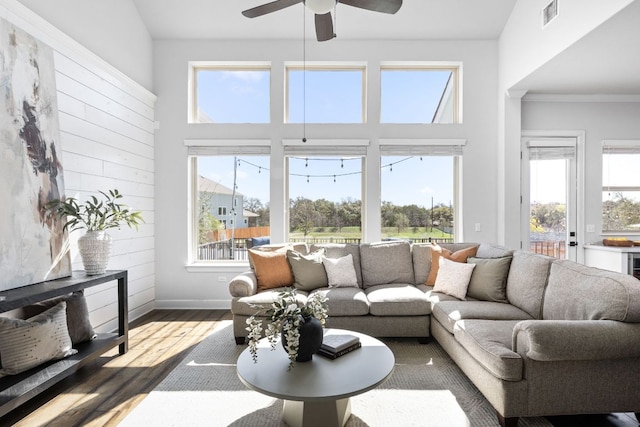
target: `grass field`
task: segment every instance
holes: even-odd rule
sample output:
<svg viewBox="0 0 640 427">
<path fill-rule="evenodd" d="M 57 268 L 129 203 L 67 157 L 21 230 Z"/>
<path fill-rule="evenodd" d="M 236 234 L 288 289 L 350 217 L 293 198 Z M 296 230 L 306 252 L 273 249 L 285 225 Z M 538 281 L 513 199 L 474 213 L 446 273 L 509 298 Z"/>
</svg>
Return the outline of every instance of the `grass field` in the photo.
<svg viewBox="0 0 640 427">
<path fill-rule="evenodd" d="M 410 239 L 415 240 L 432 238 L 436 239 L 451 238 L 451 234 L 446 233 L 436 228 L 425 230 L 424 226 L 417 229 L 407 228 L 399 233 L 396 227 L 386 227 L 382 229 L 382 239 L 391 238 Z M 362 235 L 361 231 L 359 227 L 344 227 L 340 230 L 329 228 L 324 228 L 320 227 L 315 229 L 307 235 L 307 239 L 320 239 L 324 240 L 335 239 L 361 239 Z M 297 232 L 290 232 L 289 236 L 292 239 L 300 240 L 304 239 L 303 233 Z"/>
</svg>

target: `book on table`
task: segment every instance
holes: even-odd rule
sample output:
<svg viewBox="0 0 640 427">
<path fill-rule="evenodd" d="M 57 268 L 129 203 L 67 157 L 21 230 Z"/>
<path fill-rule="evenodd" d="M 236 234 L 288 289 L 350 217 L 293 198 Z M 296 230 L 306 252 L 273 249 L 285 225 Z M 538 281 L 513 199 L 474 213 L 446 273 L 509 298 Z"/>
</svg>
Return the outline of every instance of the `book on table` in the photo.
<svg viewBox="0 0 640 427">
<path fill-rule="evenodd" d="M 338 334 L 328 333 L 324 335 L 322 344 L 318 353 L 326 357 L 335 358 L 361 347 L 360 339 L 357 336 L 349 334 Z"/>
<path fill-rule="evenodd" d="M 318 350 L 318 354 L 328 358 L 331 359 L 335 359 L 361 347 L 361 343 L 359 341 L 349 346 L 336 352 L 334 352 L 322 349 L 322 348 Z"/>
</svg>

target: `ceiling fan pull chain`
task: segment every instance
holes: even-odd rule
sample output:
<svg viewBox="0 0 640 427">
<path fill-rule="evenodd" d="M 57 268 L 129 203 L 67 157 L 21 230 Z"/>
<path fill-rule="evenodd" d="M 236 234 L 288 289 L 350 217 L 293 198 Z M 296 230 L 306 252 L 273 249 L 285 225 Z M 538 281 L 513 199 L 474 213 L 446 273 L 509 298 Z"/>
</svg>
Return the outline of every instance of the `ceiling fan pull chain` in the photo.
<svg viewBox="0 0 640 427">
<path fill-rule="evenodd" d="M 306 7 L 303 7 L 303 35 L 302 39 L 303 47 L 303 91 L 302 95 L 303 99 L 303 135 L 302 142 L 305 143 L 307 142 L 306 133 Z"/>
</svg>

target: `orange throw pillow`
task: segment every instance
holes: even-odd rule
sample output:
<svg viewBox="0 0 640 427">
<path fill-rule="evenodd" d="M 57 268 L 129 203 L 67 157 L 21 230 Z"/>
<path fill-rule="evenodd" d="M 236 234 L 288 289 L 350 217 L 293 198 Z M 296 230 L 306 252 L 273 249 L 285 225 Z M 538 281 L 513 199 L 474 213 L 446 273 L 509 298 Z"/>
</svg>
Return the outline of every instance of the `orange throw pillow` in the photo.
<svg viewBox="0 0 640 427">
<path fill-rule="evenodd" d="M 479 246 L 478 245 L 456 251 L 452 253 L 450 250 L 441 247 L 437 245 L 433 245 L 431 253 L 431 266 L 427 280 L 425 284 L 434 287 L 439 267 L 439 260 L 440 256 L 456 262 L 466 263 L 469 257 L 475 257 Z"/>
<path fill-rule="evenodd" d="M 294 282 L 294 277 L 286 256 L 287 247 L 273 251 L 267 251 L 249 250 L 249 255 L 254 266 L 255 272 L 257 279 L 257 284 L 258 292 L 270 289 L 281 287 L 293 286 Z"/>
</svg>

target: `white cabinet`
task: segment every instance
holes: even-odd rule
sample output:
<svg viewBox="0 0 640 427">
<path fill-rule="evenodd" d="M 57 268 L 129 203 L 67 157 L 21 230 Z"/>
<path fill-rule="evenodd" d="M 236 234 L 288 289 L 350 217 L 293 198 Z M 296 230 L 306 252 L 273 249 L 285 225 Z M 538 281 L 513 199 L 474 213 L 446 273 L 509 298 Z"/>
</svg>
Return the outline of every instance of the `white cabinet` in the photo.
<svg viewBox="0 0 640 427">
<path fill-rule="evenodd" d="M 640 246 L 626 247 L 615 247 L 593 244 L 584 245 L 584 261 L 585 265 L 613 271 L 631 274 L 640 279 Z"/>
</svg>

